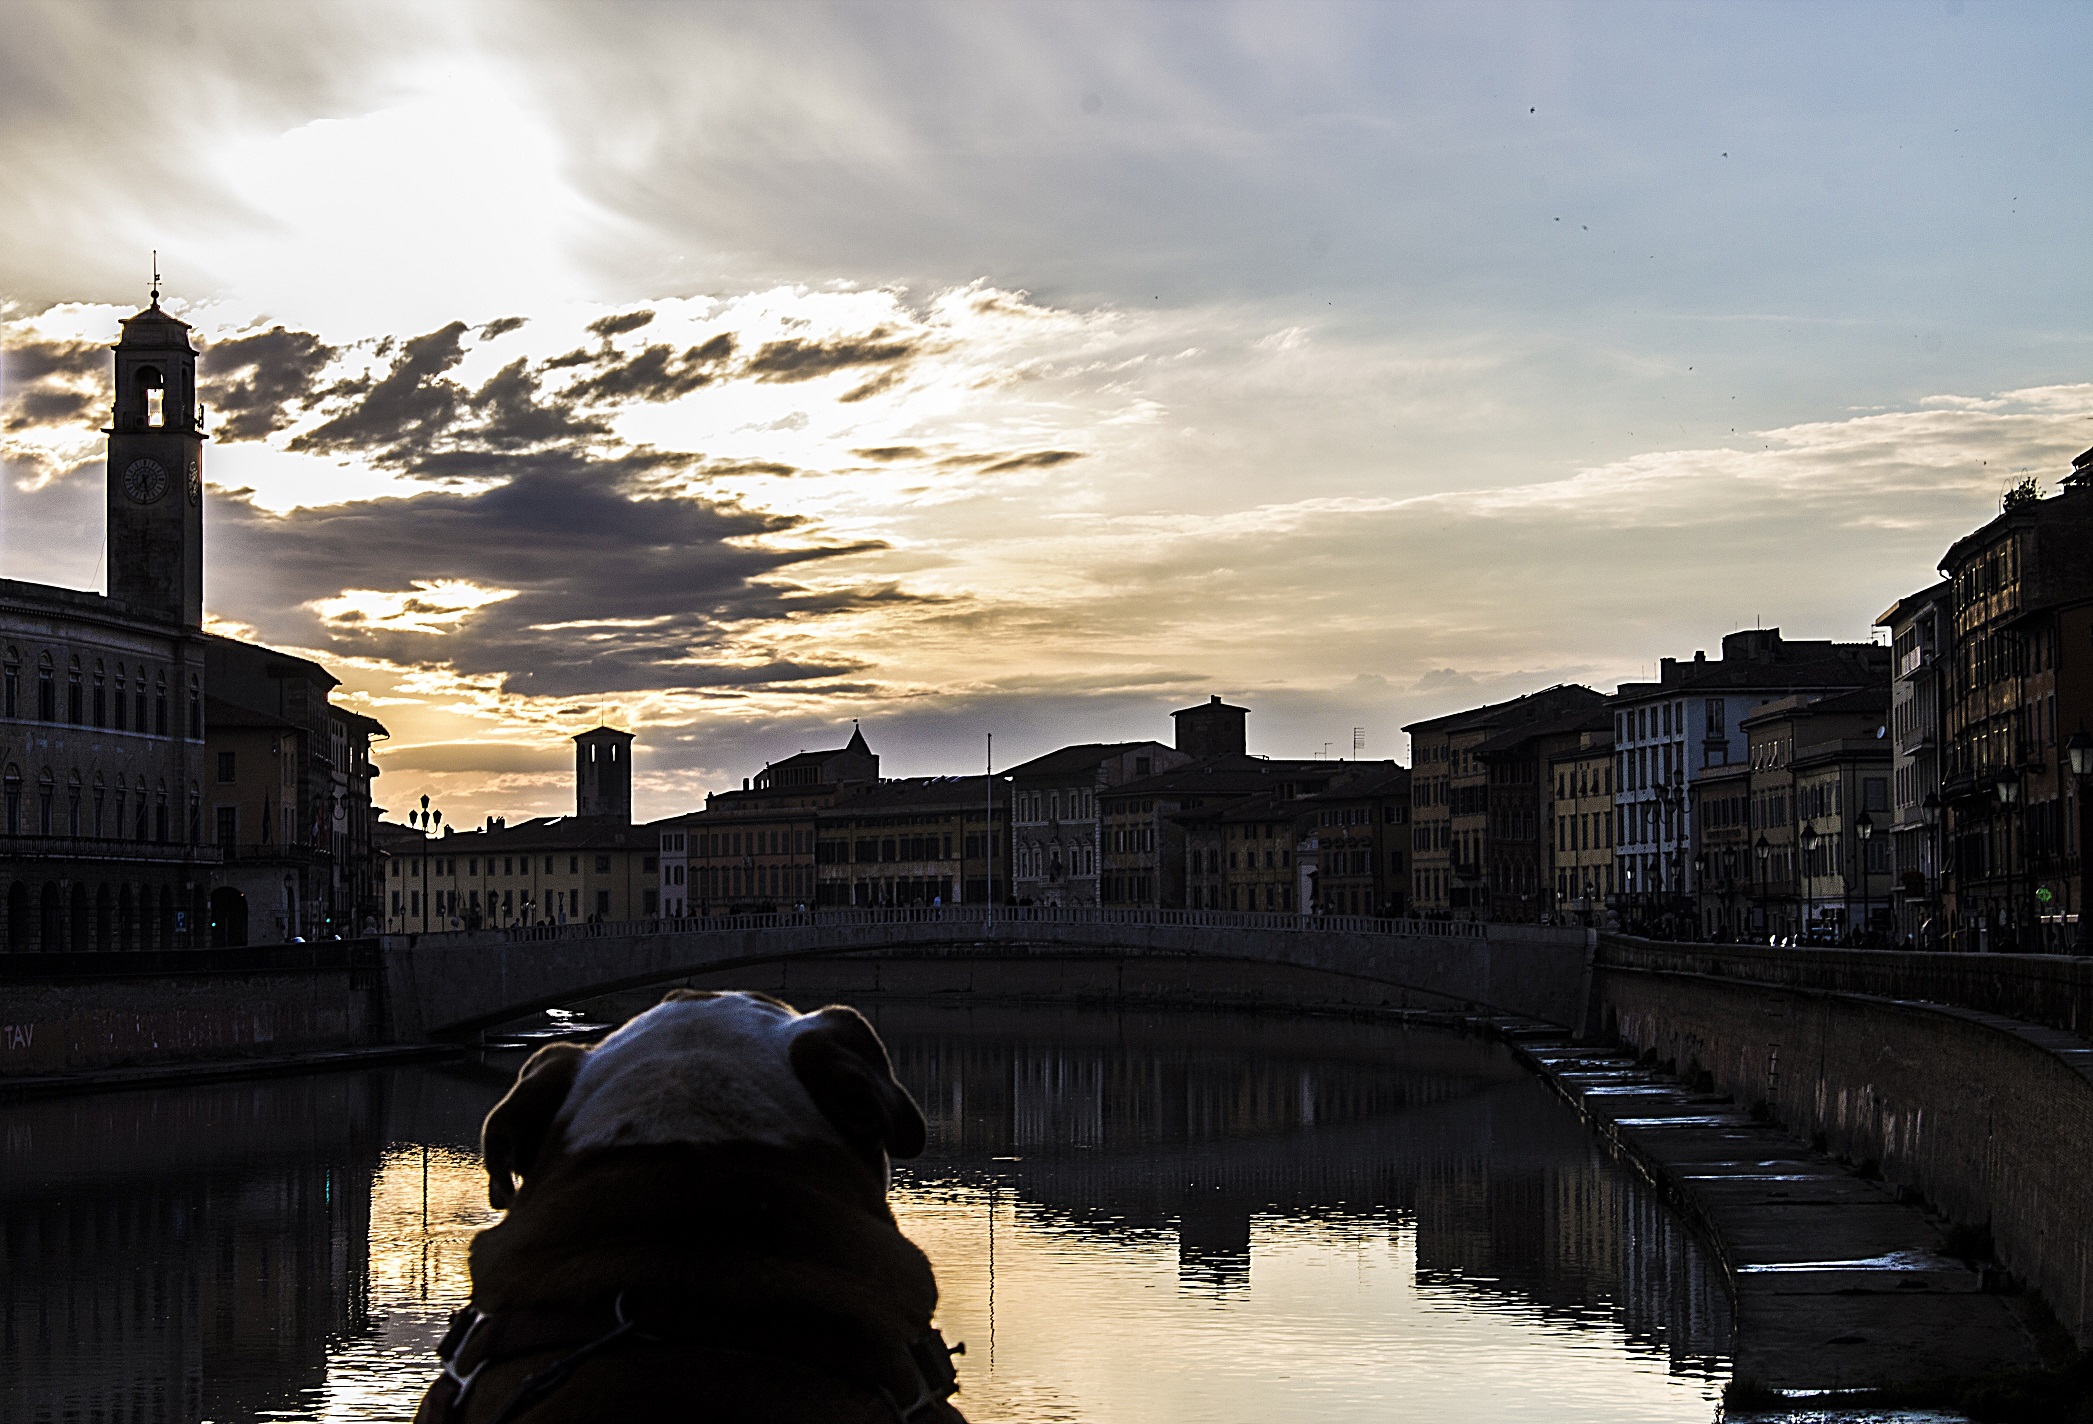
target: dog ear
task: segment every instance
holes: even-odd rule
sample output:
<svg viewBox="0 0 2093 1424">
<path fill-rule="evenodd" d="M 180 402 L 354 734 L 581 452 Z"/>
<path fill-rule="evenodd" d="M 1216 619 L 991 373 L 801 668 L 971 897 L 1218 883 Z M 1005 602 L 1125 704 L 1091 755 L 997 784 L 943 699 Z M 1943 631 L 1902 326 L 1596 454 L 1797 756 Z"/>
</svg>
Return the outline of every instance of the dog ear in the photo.
<svg viewBox="0 0 2093 1424">
<path fill-rule="evenodd" d="M 818 1108 L 852 1147 L 869 1156 L 882 1149 L 890 1158 L 903 1159 L 920 1155 L 926 1144 L 926 1124 L 917 1104 L 894 1075 L 887 1052 L 873 1028 L 855 1009 L 832 1005 L 806 1017 L 791 1043 L 791 1066 Z"/>
<path fill-rule="evenodd" d="M 525 1062 L 511 1088 L 485 1119 L 482 1132 L 483 1157 L 489 1180 L 489 1202 L 496 1209 L 507 1209 L 516 1195 L 518 1181 L 532 1172 L 553 1123 L 570 1090 L 588 1050 L 580 1045 L 563 1043 L 544 1046 Z"/>
</svg>

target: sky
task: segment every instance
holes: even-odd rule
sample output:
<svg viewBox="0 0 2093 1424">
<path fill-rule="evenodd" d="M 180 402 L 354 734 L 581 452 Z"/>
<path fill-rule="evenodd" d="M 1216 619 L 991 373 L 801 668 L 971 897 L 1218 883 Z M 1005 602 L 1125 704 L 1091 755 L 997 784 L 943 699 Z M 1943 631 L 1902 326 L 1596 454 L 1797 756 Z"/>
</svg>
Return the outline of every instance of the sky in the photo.
<svg viewBox="0 0 2093 1424">
<path fill-rule="evenodd" d="M 1407 758 L 1404 723 L 1566 681 L 1609 689 L 1748 626 L 1856 640 L 2020 479 L 2053 486 L 2093 439 L 2093 113 L 2082 101 L 2093 8 L 2042 4 L 929 4 L 117 3 L 0 1 L 0 576 L 100 590 L 108 343 L 144 299 L 157 250 L 166 306 L 194 325 L 209 416 L 206 604 L 212 626 L 321 659 L 344 680 L 337 699 L 386 723 L 376 800 L 398 813 L 427 793 L 454 824 L 572 809 L 571 734 L 605 721 L 638 733 L 636 813 L 668 816 L 860 721 L 888 776 L 979 771 L 1077 741 L 1170 736 L 1169 711 L 1216 694 L 1249 708 L 1253 752 Z"/>
</svg>

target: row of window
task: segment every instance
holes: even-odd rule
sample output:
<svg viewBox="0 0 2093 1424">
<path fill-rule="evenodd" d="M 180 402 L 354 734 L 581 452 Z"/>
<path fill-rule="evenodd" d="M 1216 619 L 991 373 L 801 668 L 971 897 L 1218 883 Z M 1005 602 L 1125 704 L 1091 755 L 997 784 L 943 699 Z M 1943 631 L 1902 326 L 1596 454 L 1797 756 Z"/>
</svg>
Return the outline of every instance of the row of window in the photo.
<svg viewBox="0 0 2093 1424">
<path fill-rule="evenodd" d="M 179 837 L 192 844 L 200 843 L 202 832 L 200 787 L 191 782 L 187 795 L 186 836 L 180 836 L 179 810 L 171 812 L 169 790 L 164 779 L 151 791 L 141 776 L 130 786 L 119 776 L 111 786 L 98 774 L 90 786 L 74 770 L 62 788 L 47 767 L 33 787 L 27 786 L 18 767 L 9 764 L 0 780 L 0 827 L 9 836 L 34 835 L 166 843 Z"/>
<path fill-rule="evenodd" d="M 426 859 L 428 874 L 457 876 L 460 857 L 444 857 L 396 856 L 391 860 L 392 878 L 417 877 L 423 874 Z M 531 855 L 519 856 L 485 857 L 486 877 L 533 875 Z M 609 873 L 613 867 L 610 854 L 594 854 L 593 862 L 595 873 Z M 481 877 L 481 857 L 465 857 L 467 878 Z M 567 874 L 580 874 L 583 856 L 569 853 Z M 549 854 L 544 857 L 543 874 L 556 874 L 557 856 Z M 646 857 L 643 869 L 651 873 L 656 869 L 654 857 Z"/>
<path fill-rule="evenodd" d="M 1017 819 L 1030 822 L 1093 819 L 1096 813 L 1094 793 L 1081 790 L 1070 790 L 1066 792 L 1027 793 L 1017 798 Z M 1146 774 L 1145 768 L 1139 774 Z"/>
<path fill-rule="evenodd" d="M 39 653 L 32 668 L 26 669 L 19 649 L 10 645 L 0 652 L 0 716 L 170 736 L 170 701 L 167 672 L 155 671 L 148 687 L 146 667 L 129 668 L 116 662 L 112 679 L 99 658 L 88 669 L 76 653 L 61 672 L 51 652 Z M 188 675 L 182 736 L 199 741 L 204 735 L 200 678 Z"/>
<path fill-rule="evenodd" d="M 1059 877 L 1064 874 L 1086 876 L 1095 872 L 1094 854 L 1087 846 L 1067 846 L 1065 864 L 1062 849 L 1022 843 L 1017 848 L 1017 875 L 1035 878 L 1043 876 Z"/>
</svg>

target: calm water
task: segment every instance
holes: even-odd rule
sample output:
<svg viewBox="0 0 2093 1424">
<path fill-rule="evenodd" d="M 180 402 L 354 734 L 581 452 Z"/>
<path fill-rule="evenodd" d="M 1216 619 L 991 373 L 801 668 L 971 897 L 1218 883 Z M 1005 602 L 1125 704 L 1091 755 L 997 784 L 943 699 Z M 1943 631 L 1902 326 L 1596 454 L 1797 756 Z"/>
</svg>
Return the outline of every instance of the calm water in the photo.
<svg viewBox="0 0 2093 1424">
<path fill-rule="evenodd" d="M 1372 1420 L 1621 1424 L 1714 1419 L 1729 1348 L 1730 1317 L 1713 1259 L 1638 1181 L 1603 1155 L 1576 1119 L 1493 1044 L 1443 1033 L 1213 1016 L 888 1008 L 871 1010 L 932 1123 L 931 1151 L 896 1171 L 896 1215 L 938 1266 L 946 1337 L 967 1341 L 961 1400 L 972 1419 L 1144 1424 Z M 465 1244 L 490 1217 L 475 1148 L 477 1126 L 519 1061 L 514 1054 L 477 1063 L 198 1086 L 0 1108 L 0 1416 L 7 1420 L 405 1420 L 431 1372 L 433 1340 L 466 1291 Z"/>
</svg>

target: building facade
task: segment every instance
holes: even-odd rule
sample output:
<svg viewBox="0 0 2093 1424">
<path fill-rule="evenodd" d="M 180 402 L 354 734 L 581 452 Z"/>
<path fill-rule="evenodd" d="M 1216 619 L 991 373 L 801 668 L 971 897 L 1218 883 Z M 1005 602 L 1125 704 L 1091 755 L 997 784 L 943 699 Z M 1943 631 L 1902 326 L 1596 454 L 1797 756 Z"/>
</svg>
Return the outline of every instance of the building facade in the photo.
<svg viewBox="0 0 2093 1424">
<path fill-rule="evenodd" d="M 1941 764 L 1944 649 L 1950 646 L 1950 584 L 1942 581 L 1897 601 L 1876 622 L 1890 633 L 1893 664 L 1890 723 L 1893 754 L 1890 824 L 1895 881 L 1892 902 L 1893 934 L 1898 943 L 1927 950 L 1945 947 L 1941 917 Z"/>
<path fill-rule="evenodd" d="M 1100 879 L 1103 828 L 1098 809 L 1101 791 L 1187 763 L 1190 755 L 1154 741 L 1067 746 L 1006 771 L 1013 793 L 1013 881 L 1015 897 L 1020 904 L 1091 906 L 1101 904 Z"/>
<path fill-rule="evenodd" d="M 1306 796 L 1299 803 L 1301 833 L 1294 853 L 1300 881 L 1296 902 L 1316 913 L 1400 917 L 1408 914 L 1411 794 L 1409 769 L 1390 762 L 1336 784 L 1331 790 Z"/>
<path fill-rule="evenodd" d="M 1557 750 L 1550 760 L 1552 798 L 1549 815 L 1556 917 L 1558 921 L 1603 928 L 1614 887 L 1613 837 L 1614 829 L 1614 764 L 1611 725 L 1578 734 L 1576 744 Z"/>
<path fill-rule="evenodd" d="M 379 922 L 376 864 L 371 845 L 369 742 L 384 728 L 329 701 L 336 681 L 312 663 L 202 632 L 204 548 L 202 451 L 206 436 L 196 396 L 196 359 L 186 325 L 159 308 L 156 290 L 150 307 L 125 320 L 113 354 L 115 396 L 107 435 L 105 485 L 106 595 L 0 580 L 0 931 L 9 950 L 84 951 L 265 943 L 369 933 Z M 254 679 L 285 664 L 311 693 L 293 716 L 283 698 L 255 694 Z M 224 712 L 222 732 L 212 732 L 207 706 Z"/>
<path fill-rule="evenodd" d="M 1942 683 L 1943 939 L 1952 948 L 1971 950 L 2038 950 L 2060 944 L 2076 927 L 2077 801 L 2064 766 L 2063 745 L 2089 718 L 2087 599 L 2093 595 L 2093 451 L 2086 452 L 2053 498 L 2038 498 L 2031 486 L 2010 494 L 2000 515 L 1951 546 L 1939 566 L 1949 585 L 1949 626 L 1954 640 Z"/>
<path fill-rule="evenodd" d="M 1418 914 L 1467 919 L 1536 918 L 1552 899 L 1544 834 L 1549 788 L 1538 732 L 1575 742 L 1575 729 L 1605 705 L 1602 694 L 1577 685 L 1561 685 L 1523 697 L 1409 724 L 1412 752 L 1412 901 Z M 1498 763 L 1493 792 L 1492 760 Z"/>
<path fill-rule="evenodd" d="M 1699 916 L 1690 786 L 1702 774 L 1721 771 L 1748 757 L 1743 721 L 1755 710 L 1781 698 L 1889 685 L 1889 649 L 1875 644 L 1783 639 L 1778 628 L 1735 631 L 1722 638 L 1722 658 L 1711 661 L 1700 651 L 1689 661 L 1662 658 L 1656 681 L 1622 684 L 1608 703 L 1615 718 L 1617 913 L 1624 926 L 1639 932 L 1678 936 L 1697 933 Z"/>
<path fill-rule="evenodd" d="M 859 789 L 816 814 L 816 904 L 825 907 L 928 907 L 959 904 L 1004 903 L 1008 897 L 1010 785 L 997 776 L 896 778 Z"/>
</svg>

